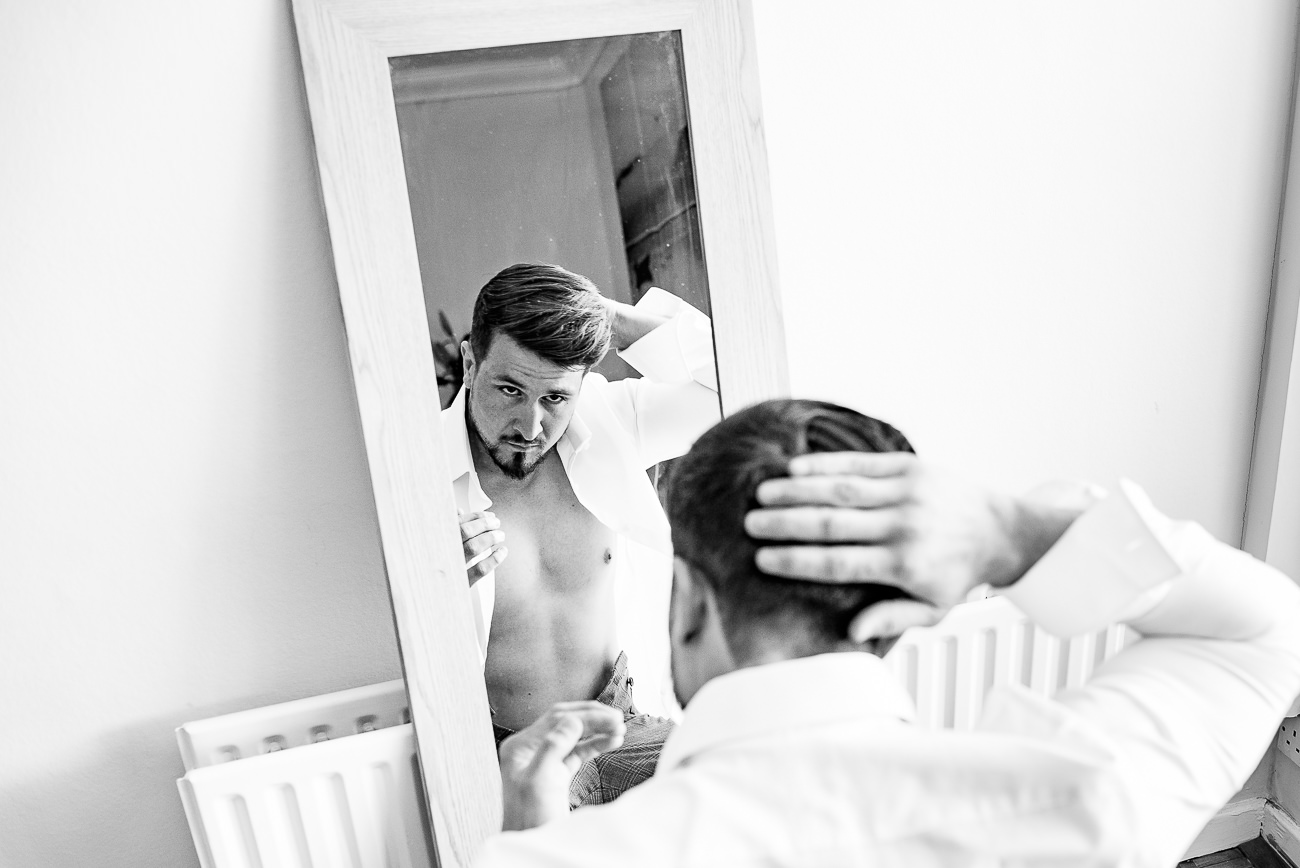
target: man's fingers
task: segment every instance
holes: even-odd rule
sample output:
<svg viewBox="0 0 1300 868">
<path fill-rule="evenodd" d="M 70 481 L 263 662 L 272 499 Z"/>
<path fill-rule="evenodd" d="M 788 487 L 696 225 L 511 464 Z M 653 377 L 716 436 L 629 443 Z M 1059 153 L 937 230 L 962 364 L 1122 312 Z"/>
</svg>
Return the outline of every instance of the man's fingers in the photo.
<svg viewBox="0 0 1300 868">
<path fill-rule="evenodd" d="M 463 551 L 468 563 L 488 551 L 499 546 L 505 542 L 506 536 L 503 531 L 497 530 L 482 533 L 470 539 L 463 541 Z"/>
<path fill-rule="evenodd" d="M 534 763 L 541 763 L 553 756 L 564 762 L 577 745 L 583 734 L 583 724 L 575 715 L 561 714 L 551 719 L 545 733 L 540 740 L 534 758 Z"/>
<path fill-rule="evenodd" d="M 842 542 L 875 543 L 888 541 L 898 534 L 903 526 L 903 516 L 899 509 L 859 509 L 809 506 L 786 508 L 770 508 L 752 511 L 745 516 L 744 527 L 750 536 L 763 539 L 820 542 Z"/>
<path fill-rule="evenodd" d="M 849 545 L 829 546 L 800 545 L 758 548 L 755 560 L 760 570 L 774 576 L 830 583 L 876 582 L 901 586 L 901 581 L 896 577 L 897 557 L 891 550 L 883 546 L 853 546 Z"/>
<path fill-rule="evenodd" d="M 593 700 L 555 703 L 547 714 L 555 716 L 566 715 L 578 719 L 583 725 L 584 737 L 605 734 L 617 734 L 621 736 L 625 730 L 623 715 L 621 711 L 599 702 Z"/>
<path fill-rule="evenodd" d="M 574 771 L 581 763 L 621 744 L 627 731 L 621 711 L 594 701 L 585 702 L 559 703 L 552 707 L 542 719 L 547 731 L 538 750 L 538 760 L 544 759 L 543 754 L 554 752 Z"/>
<path fill-rule="evenodd" d="M 625 731 L 614 734 L 603 734 L 587 739 L 580 740 L 569 756 L 574 762 L 575 767 L 608 751 L 613 750 L 622 745 L 625 735 Z"/>
<path fill-rule="evenodd" d="M 937 623 L 943 618 L 945 611 L 930 604 L 911 600 L 891 600 L 873 604 L 858 614 L 850 624 L 848 635 L 853 642 L 862 643 L 872 639 L 897 637 L 911 627 L 927 627 Z"/>
<path fill-rule="evenodd" d="M 801 476 L 765 480 L 757 487 L 756 498 L 763 506 L 822 505 L 867 508 L 897 505 L 903 503 L 911 493 L 913 480 L 910 475 L 899 475 L 880 478 L 849 475 L 832 476 Z"/>
<path fill-rule="evenodd" d="M 508 546 L 502 545 L 497 548 L 491 550 L 480 560 L 467 563 L 467 573 L 471 584 L 491 573 L 508 557 Z"/>
<path fill-rule="evenodd" d="M 492 512 L 484 511 L 460 514 L 459 518 L 462 540 L 468 540 L 485 532 L 499 529 L 501 525 L 499 520 Z"/>
<path fill-rule="evenodd" d="M 889 453 L 841 452 L 812 453 L 795 457 L 791 461 L 789 467 L 792 476 L 852 475 L 870 477 L 890 477 L 910 472 L 917 460 L 915 454 L 902 452 Z"/>
</svg>

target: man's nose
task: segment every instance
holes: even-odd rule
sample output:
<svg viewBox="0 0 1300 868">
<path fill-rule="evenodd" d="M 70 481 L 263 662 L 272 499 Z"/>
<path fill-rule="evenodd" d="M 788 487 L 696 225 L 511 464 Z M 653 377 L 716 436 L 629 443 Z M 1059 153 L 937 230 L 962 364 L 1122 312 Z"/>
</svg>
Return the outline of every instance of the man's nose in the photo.
<svg viewBox="0 0 1300 868">
<path fill-rule="evenodd" d="M 538 403 L 533 405 L 522 413 L 518 421 L 520 432 L 523 438 L 531 441 L 539 439 L 543 430 L 544 408 Z"/>
</svg>

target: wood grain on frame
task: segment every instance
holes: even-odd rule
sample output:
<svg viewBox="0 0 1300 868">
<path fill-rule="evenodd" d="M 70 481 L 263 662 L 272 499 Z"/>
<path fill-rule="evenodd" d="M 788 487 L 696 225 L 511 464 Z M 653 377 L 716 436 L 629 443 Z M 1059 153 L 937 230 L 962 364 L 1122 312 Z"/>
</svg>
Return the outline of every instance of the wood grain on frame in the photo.
<svg viewBox="0 0 1300 868">
<path fill-rule="evenodd" d="M 497 46 L 674 30 L 681 31 L 702 233 L 711 290 L 719 376 L 725 413 L 788 391 L 752 23 L 747 0 L 669 0 L 631 4 L 621 0 L 460 0 L 456 2 L 397 0 L 295 0 L 294 7 L 320 173 L 400 648 L 438 857 L 442 866 L 467 866 L 484 837 L 500 828 L 500 786 L 451 489 L 440 440 L 439 404 L 389 69 L 390 57 Z"/>
</svg>

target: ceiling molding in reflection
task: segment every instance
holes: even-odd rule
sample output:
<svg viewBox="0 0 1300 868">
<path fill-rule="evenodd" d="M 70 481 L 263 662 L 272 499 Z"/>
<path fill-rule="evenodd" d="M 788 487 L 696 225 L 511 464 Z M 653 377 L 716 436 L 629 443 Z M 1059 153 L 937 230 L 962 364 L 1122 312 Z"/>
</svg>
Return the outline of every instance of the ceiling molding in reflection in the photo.
<svg viewBox="0 0 1300 868">
<path fill-rule="evenodd" d="M 605 39 L 587 39 L 428 55 L 394 59 L 392 76 L 395 102 L 400 105 L 461 99 L 563 90 L 584 84 L 594 69 L 607 73 L 610 66 L 608 44 L 617 42 L 620 49 L 626 45 L 626 37 Z"/>
</svg>

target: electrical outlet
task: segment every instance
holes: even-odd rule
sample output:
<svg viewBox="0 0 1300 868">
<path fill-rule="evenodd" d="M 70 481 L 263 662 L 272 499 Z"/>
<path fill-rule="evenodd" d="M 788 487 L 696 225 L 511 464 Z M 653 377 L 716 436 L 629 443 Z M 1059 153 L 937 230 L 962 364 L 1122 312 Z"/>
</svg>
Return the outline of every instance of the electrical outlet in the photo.
<svg viewBox="0 0 1300 868">
<path fill-rule="evenodd" d="M 1300 716 L 1284 719 L 1278 735 L 1277 747 L 1280 752 L 1294 762 L 1300 765 Z"/>
</svg>

